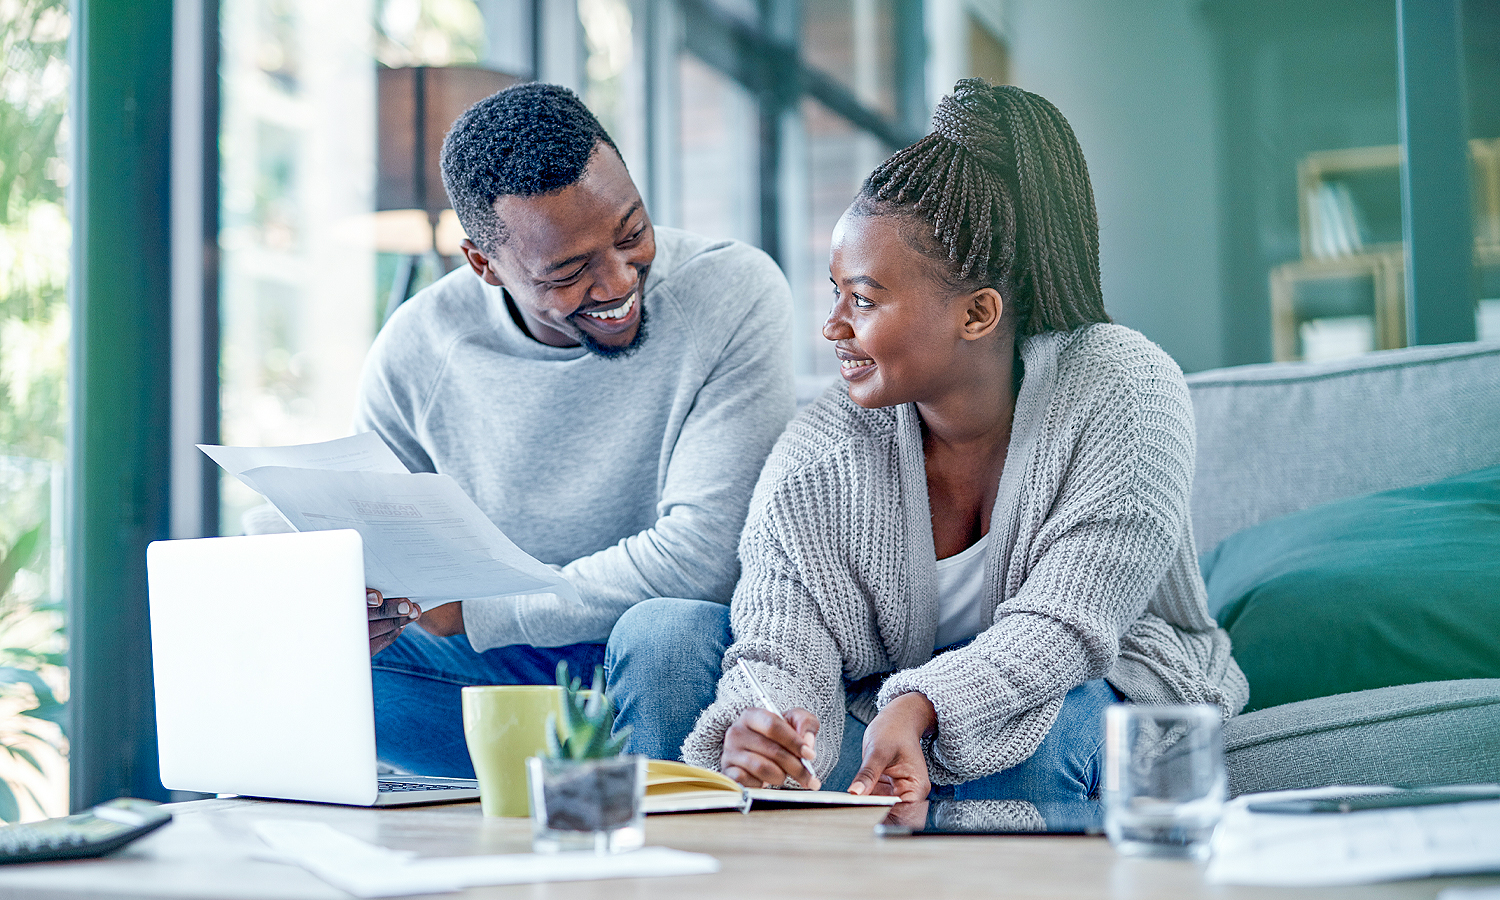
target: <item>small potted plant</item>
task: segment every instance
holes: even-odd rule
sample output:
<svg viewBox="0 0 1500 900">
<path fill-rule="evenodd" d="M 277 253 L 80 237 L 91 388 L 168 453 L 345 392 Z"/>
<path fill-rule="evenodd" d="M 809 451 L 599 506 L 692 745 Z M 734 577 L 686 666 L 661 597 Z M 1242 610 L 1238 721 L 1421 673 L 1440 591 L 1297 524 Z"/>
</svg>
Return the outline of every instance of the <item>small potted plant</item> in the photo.
<svg viewBox="0 0 1500 900">
<path fill-rule="evenodd" d="M 579 678 L 569 681 L 566 662 L 558 663 L 557 680 L 564 691 L 562 719 L 549 715 L 546 756 L 527 759 L 535 851 L 592 850 L 600 854 L 637 850 L 644 842 L 642 802 L 646 778 L 646 760 L 642 756 L 620 754 L 630 729 L 612 735 L 615 713 L 612 703 L 604 693 L 602 668 L 596 667 L 591 690 L 583 690 Z"/>
</svg>

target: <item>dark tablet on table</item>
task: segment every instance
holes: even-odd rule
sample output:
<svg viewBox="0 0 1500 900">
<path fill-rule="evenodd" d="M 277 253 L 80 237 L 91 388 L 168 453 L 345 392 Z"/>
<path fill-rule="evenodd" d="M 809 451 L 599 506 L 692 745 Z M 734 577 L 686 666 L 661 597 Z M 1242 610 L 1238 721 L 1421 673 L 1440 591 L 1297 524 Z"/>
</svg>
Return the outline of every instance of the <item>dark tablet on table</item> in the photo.
<svg viewBox="0 0 1500 900">
<path fill-rule="evenodd" d="M 920 803 L 898 803 L 875 829 L 878 835 L 892 837 L 944 835 L 1103 835 L 1103 814 L 1097 804 L 1042 804 L 1017 800 L 931 800 Z"/>
</svg>

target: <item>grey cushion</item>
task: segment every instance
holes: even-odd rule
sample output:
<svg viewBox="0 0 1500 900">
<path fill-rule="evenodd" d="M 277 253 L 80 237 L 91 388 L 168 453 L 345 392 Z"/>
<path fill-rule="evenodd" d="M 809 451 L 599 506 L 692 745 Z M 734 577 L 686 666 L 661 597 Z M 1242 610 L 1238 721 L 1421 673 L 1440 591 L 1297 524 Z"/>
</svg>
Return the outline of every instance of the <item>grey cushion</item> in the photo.
<svg viewBox="0 0 1500 900">
<path fill-rule="evenodd" d="M 1226 758 L 1231 794 L 1338 784 L 1426 784 L 1500 782 L 1500 679 L 1474 679 L 1398 686 L 1343 694 L 1281 705 L 1230 719 L 1225 726 Z"/>
<path fill-rule="evenodd" d="M 1198 373 L 1187 377 L 1197 420 L 1197 467 L 1191 503 L 1197 549 L 1205 552 L 1239 529 L 1326 501 L 1427 482 L 1500 463 L 1500 343 L 1470 343 L 1385 351 L 1334 362 L 1245 366 Z"/>
</svg>

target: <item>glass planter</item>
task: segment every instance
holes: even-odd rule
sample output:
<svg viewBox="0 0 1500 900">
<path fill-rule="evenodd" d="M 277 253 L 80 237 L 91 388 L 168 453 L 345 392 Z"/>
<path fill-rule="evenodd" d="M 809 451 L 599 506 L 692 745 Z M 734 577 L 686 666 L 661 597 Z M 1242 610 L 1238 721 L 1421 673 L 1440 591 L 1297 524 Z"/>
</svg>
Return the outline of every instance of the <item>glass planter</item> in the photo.
<svg viewBox="0 0 1500 900">
<path fill-rule="evenodd" d="M 617 853 L 637 849 L 644 844 L 643 798 L 646 780 L 646 758 L 639 755 L 623 755 L 617 757 L 593 760 L 558 760 L 536 757 L 527 759 L 534 851 L 544 853 L 591 850 L 597 853 Z"/>
</svg>

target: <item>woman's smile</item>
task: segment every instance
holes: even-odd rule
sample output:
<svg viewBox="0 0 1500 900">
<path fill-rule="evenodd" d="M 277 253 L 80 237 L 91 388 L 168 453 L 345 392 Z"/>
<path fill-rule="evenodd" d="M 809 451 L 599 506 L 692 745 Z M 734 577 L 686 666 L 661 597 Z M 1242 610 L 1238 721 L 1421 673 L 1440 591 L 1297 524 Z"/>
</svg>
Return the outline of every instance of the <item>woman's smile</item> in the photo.
<svg viewBox="0 0 1500 900">
<path fill-rule="evenodd" d="M 871 375 L 876 362 L 858 351 L 837 349 L 836 353 L 840 362 L 841 374 L 845 380 L 853 381 Z"/>
</svg>

